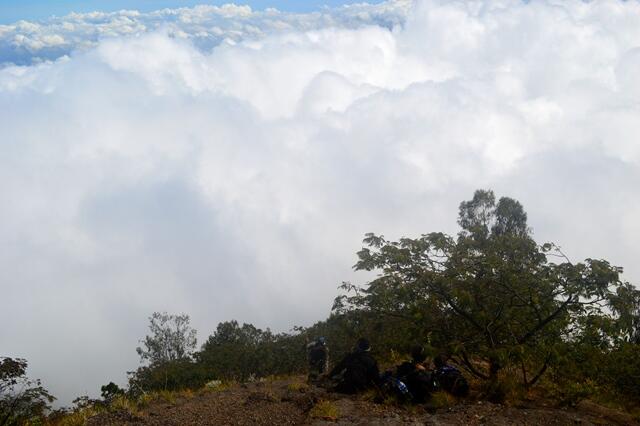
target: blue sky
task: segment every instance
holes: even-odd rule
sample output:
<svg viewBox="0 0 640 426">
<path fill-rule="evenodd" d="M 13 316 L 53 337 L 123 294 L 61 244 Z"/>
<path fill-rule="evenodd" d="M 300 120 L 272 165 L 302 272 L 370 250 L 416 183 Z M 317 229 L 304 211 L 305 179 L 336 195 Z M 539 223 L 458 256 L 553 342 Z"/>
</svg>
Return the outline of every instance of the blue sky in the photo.
<svg viewBox="0 0 640 426">
<path fill-rule="evenodd" d="M 41 20 L 53 15 L 62 16 L 71 12 L 110 11 L 125 9 L 134 9 L 142 11 L 150 11 L 164 8 L 189 7 L 199 4 L 212 4 L 217 5 L 235 2 L 232 0 L 211 1 L 203 0 L 92 0 L 87 1 L 71 0 L 0 0 L 0 23 L 10 23 L 19 20 Z M 363 1 L 345 0 L 235 0 L 236 4 L 247 4 L 256 10 L 272 7 L 287 11 L 306 12 L 329 6 L 335 7 L 344 4 L 358 3 Z M 369 3 L 379 3 L 375 0 L 370 0 Z"/>
</svg>

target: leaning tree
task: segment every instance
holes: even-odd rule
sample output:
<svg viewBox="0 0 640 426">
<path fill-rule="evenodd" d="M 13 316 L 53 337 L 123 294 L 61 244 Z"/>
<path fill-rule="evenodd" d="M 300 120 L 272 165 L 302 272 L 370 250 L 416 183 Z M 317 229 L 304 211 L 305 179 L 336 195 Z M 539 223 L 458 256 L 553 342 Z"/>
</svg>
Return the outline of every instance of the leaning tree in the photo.
<svg viewBox="0 0 640 426">
<path fill-rule="evenodd" d="M 497 201 L 492 191 L 477 190 L 472 200 L 460 203 L 458 222 L 461 229 L 456 238 L 440 233 L 424 234 L 417 238 L 403 238 L 398 241 L 390 241 L 381 236 L 368 233 L 354 269 L 380 272 L 376 278 L 361 288 L 345 282 L 346 293 L 335 300 L 334 311 L 342 312 L 355 310 L 404 320 L 405 327 L 412 328 L 435 346 L 448 351 L 472 374 L 483 379 L 496 380 L 499 372 L 508 366 L 511 371 L 518 371 L 525 386 L 533 385 L 544 373 L 554 359 L 558 346 L 577 338 L 582 331 L 585 318 L 598 318 L 621 327 L 609 327 L 607 334 L 614 340 L 623 331 L 630 339 L 637 335 L 629 329 L 637 323 L 637 312 L 625 305 L 619 295 L 637 290 L 620 280 L 621 268 L 612 266 L 606 260 L 587 259 L 583 262 L 573 264 L 555 244 L 539 244 L 534 240 L 522 204 L 506 196 Z"/>
</svg>

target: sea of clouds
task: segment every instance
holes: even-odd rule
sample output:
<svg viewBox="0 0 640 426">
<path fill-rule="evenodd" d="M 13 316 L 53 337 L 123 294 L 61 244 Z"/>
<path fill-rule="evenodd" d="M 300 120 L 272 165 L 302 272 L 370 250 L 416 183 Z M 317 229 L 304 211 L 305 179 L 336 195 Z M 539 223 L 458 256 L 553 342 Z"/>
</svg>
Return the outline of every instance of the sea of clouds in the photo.
<svg viewBox="0 0 640 426">
<path fill-rule="evenodd" d="M 147 316 L 158 310 L 189 313 L 202 342 L 221 320 L 236 319 L 281 331 L 325 318 L 341 280 L 365 281 L 367 276 L 351 272 L 365 232 L 376 232 L 394 238 L 432 231 L 456 232 L 457 206 L 478 188 L 489 188 L 523 202 L 537 240 L 557 242 L 572 259 L 605 258 L 625 268 L 627 280 L 639 282 L 640 180 L 640 1 L 633 1 L 393 0 L 377 5 L 362 4 L 306 14 L 293 14 L 234 5 L 158 11 L 75 14 L 38 23 L 24 21 L 0 27 L 0 319 L 1 354 L 28 358 L 32 373 L 65 403 L 81 393 L 97 394 L 99 386 L 111 380 L 124 384 L 124 372 L 139 365 L 135 348 L 146 332 Z"/>
</svg>

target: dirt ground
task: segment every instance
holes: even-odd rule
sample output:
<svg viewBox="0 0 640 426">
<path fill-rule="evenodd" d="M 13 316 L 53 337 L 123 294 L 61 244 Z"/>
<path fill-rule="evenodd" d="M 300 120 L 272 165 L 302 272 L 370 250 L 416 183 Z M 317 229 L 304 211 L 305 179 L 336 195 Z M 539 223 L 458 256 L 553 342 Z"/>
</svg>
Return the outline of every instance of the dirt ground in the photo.
<svg viewBox="0 0 640 426">
<path fill-rule="evenodd" d="M 422 406 L 398 406 L 391 404 L 375 404 L 370 395 L 346 396 L 327 392 L 322 388 L 303 386 L 303 377 L 293 379 L 254 383 L 234 386 L 224 390 L 199 393 L 190 398 L 181 398 L 173 403 L 154 402 L 135 417 L 126 412 L 105 414 L 92 418 L 88 423 L 95 426 L 112 425 L 321 425 L 510 425 L 640 425 L 627 415 L 587 401 L 574 408 L 556 408 L 532 403 L 525 407 L 512 407 L 480 401 L 460 401 L 452 406 L 429 412 Z M 332 409 L 326 414 L 316 406 L 323 401 Z"/>
</svg>

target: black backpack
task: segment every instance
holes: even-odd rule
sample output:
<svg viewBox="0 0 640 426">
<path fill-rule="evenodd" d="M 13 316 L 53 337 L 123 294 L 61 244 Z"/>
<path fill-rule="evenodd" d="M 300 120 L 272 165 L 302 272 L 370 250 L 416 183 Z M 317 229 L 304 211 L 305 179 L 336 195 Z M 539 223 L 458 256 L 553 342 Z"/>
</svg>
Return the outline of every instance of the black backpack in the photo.
<svg viewBox="0 0 640 426">
<path fill-rule="evenodd" d="M 322 344 L 317 344 L 309 350 L 309 359 L 311 363 L 321 363 L 325 361 L 327 357 L 327 352 L 325 346 L 321 345 Z"/>
<path fill-rule="evenodd" d="M 446 365 L 434 371 L 434 375 L 439 387 L 457 397 L 466 397 L 469 393 L 469 385 L 467 381 L 460 371 L 454 367 Z"/>
</svg>

